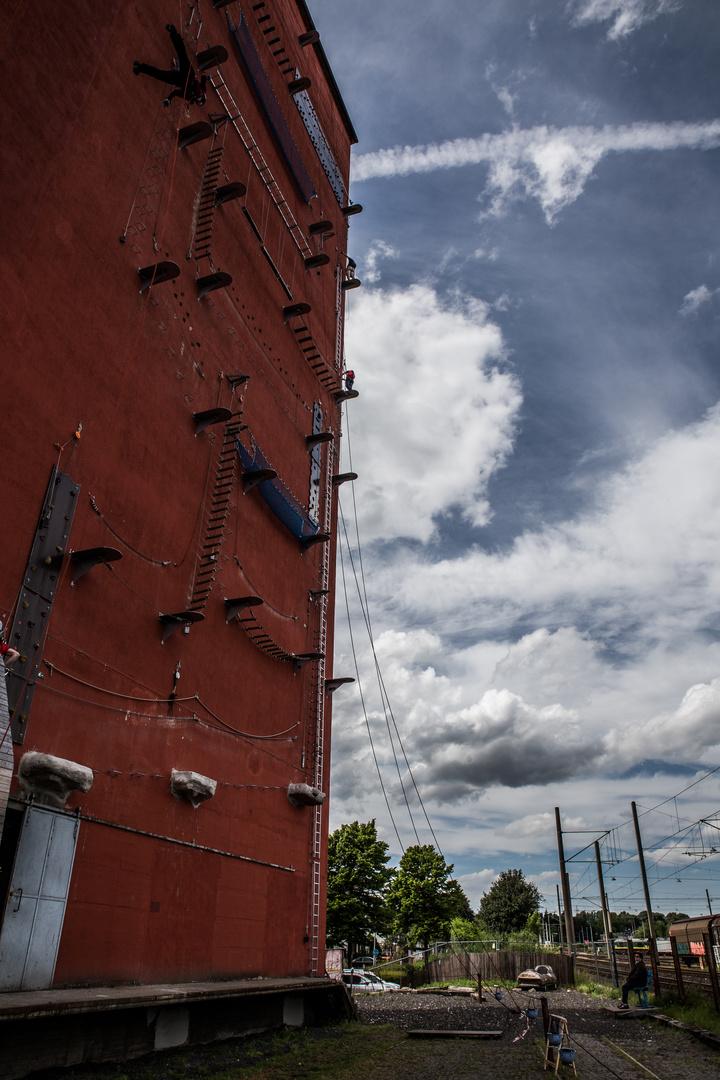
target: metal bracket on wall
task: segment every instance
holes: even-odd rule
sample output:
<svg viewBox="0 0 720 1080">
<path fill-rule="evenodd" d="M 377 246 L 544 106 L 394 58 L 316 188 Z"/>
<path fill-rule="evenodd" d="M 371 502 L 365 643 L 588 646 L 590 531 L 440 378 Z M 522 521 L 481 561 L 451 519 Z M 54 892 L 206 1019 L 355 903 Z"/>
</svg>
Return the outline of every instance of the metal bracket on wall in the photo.
<svg viewBox="0 0 720 1080">
<path fill-rule="evenodd" d="M 226 624 L 228 623 L 245 609 L 263 605 L 265 600 L 257 596 L 246 596 L 237 598 L 225 598 L 223 602 L 227 610 Z"/>
<path fill-rule="evenodd" d="M 158 620 L 163 626 L 163 630 L 162 645 L 182 626 L 187 630 L 193 624 L 203 621 L 205 617 L 201 612 L 192 610 L 176 613 L 159 613 Z"/>
<path fill-rule="evenodd" d="M 74 575 L 71 583 L 71 587 L 90 570 L 100 564 L 106 565 L 111 562 L 122 559 L 122 553 L 117 549 L 109 547 L 97 547 L 78 551 L 72 551 L 70 557 L 75 567 Z"/>
</svg>

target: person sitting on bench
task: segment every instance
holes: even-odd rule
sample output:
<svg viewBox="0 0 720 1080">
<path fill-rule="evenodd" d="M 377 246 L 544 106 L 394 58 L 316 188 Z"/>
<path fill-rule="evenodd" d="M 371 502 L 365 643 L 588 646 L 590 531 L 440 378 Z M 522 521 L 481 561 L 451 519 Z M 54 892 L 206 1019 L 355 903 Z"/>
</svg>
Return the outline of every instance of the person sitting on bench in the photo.
<svg viewBox="0 0 720 1080">
<path fill-rule="evenodd" d="M 643 987 L 647 984 L 648 974 L 647 969 L 643 961 L 641 954 L 636 953 L 634 958 L 635 962 L 626 982 L 622 985 L 622 1003 L 619 1008 L 624 1009 L 628 1009 L 628 994 L 631 989 L 635 989 Z"/>
</svg>

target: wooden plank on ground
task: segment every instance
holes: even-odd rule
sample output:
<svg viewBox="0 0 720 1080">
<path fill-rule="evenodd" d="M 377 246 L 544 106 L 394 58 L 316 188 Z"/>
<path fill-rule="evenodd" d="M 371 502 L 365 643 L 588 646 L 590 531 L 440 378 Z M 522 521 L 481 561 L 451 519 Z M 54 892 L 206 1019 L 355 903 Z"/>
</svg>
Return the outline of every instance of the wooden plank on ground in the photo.
<svg viewBox="0 0 720 1080">
<path fill-rule="evenodd" d="M 498 1038 L 502 1036 L 502 1031 L 496 1030 L 481 1031 L 479 1030 L 448 1030 L 426 1029 L 413 1029 L 408 1031 L 408 1036 L 419 1038 L 447 1037 L 464 1038 Z"/>
<path fill-rule="evenodd" d="M 656 1010 L 650 1006 L 647 1008 L 642 1007 L 630 1006 L 625 1010 L 617 1006 L 608 1005 L 602 1007 L 603 1011 L 610 1013 L 614 1016 L 621 1018 L 625 1017 L 651 1014 Z"/>
</svg>

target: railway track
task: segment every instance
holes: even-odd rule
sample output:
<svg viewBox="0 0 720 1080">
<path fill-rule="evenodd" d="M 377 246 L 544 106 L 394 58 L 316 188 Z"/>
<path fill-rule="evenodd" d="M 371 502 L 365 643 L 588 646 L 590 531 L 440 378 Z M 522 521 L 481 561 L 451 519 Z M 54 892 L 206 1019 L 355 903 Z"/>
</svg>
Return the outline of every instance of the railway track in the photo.
<svg viewBox="0 0 720 1080">
<path fill-rule="evenodd" d="M 575 956 L 576 971 L 610 984 L 612 980 L 611 966 L 608 958 L 594 957 L 593 955 L 580 953 Z M 712 987 L 709 974 L 698 968 L 683 968 L 682 973 L 683 986 L 686 990 L 694 989 L 712 998 Z M 661 992 L 677 992 L 678 988 L 673 962 L 666 963 L 661 960 L 659 964 L 659 988 Z M 618 974 L 621 984 L 628 975 L 627 957 L 618 953 L 617 960 Z"/>
</svg>

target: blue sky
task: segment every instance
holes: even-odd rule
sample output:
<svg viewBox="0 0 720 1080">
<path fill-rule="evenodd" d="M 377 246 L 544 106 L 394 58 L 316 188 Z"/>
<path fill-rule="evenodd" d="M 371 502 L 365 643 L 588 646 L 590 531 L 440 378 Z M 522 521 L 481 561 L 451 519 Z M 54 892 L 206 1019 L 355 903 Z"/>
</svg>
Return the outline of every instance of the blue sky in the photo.
<svg viewBox="0 0 720 1080">
<path fill-rule="evenodd" d="M 361 478 L 340 492 L 357 568 L 356 514 L 376 649 L 393 715 L 439 842 L 475 905 L 501 870 L 521 866 L 554 904 L 557 864 L 553 807 L 559 806 L 568 830 L 566 853 L 617 826 L 603 845 L 611 907 L 643 909 L 629 820 L 631 799 L 647 811 L 720 765 L 720 366 L 718 362 L 720 181 L 720 25 L 715 4 L 691 0 L 420 0 L 312 0 L 310 8 L 356 129 L 351 196 L 366 209 L 351 221 L 349 246 L 364 287 L 349 294 L 345 349 L 361 396 L 347 406 L 342 450 Z M 389 743 L 388 727 L 346 550 L 344 556 L 363 694 L 397 829 L 393 827 L 377 779 L 357 684 L 334 695 L 332 824 L 374 816 L 395 857 L 415 839 Z M 720 811 L 717 775 L 641 819 L 648 846 L 657 845 L 650 874 L 654 909 L 704 911 L 706 887 L 720 908 L 720 863 L 681 852 L 706 850 L 683 829 Z M 340 581 L 335 671 L 355 673 Z M 578 907 L 593 907 L 598 885 L 579 861 L 573 875 Z M 401 770 L 420 840 L 431 840 L 402 761 Z"/>
</svg>

